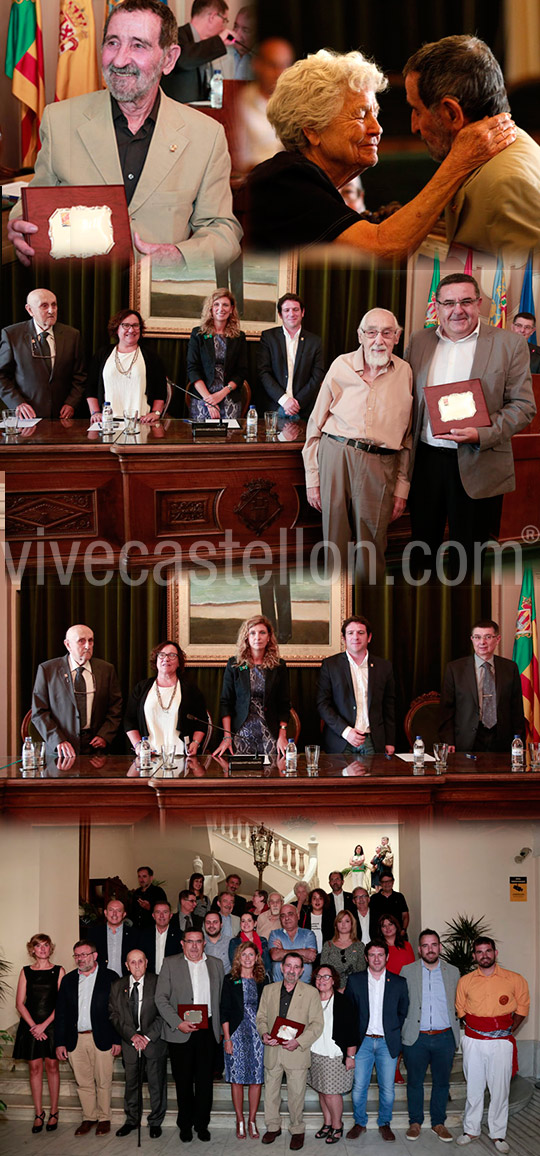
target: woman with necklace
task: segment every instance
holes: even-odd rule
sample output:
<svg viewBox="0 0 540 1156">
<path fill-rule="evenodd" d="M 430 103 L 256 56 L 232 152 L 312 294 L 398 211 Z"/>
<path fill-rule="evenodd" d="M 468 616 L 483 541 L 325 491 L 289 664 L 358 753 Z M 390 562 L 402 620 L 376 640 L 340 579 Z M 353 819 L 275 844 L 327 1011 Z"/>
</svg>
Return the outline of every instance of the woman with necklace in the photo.
<svg viewBox="0 0 540 1156">
<path fill-rule="evenodd" d="M 50 963 L 55 947 L 47 934 L 35 934 L 27 944 L 27 950 L 34 963 L 21 969 L 16 996 L 16 1007 L 21 1017 L 13 1049 L 13 1059 L 26 1059 L 29 1063 L 30 1085 L 35 1111 L 32 1133 L 38 1133 L 43 1130 L 45 1115 L 42 1104 L 44 1062 L 49 1090 L 50 1106 L 46 1131 L 55 1131 L 58 1123 L 59 1083 L 59 1066 L 55 1051 L 54 1032 L 55 1009 L 58 989 L 65 972 L 63 967 Z"/>
<path fill-rule="evenodd" d="M 335 968 L 322 963 L 313 968 L 311 982 L 316 988 L 321 999 L 324 1021 L 323 1032 L 311 1047 L 311 1064 L 307 1082 L 318 1093 L 323 1116 L 323 1125 L 315 1135 L 316 1139 L 325 1139 L 327 1144 L 336 1144 L 343 1137 L 343 1094 L 351 1091 L 354 1078 L 355 1056 L 359 1042 L 357 1016 L 353 1007 L 347 997 L 339 992 L 340 977 Z"/>
<path fill-rule="evenodd" d="M 204 421 L 208 419 L 237 419 L 241 417 L 242 404 L 240 394 L 247 372 L 246 338 L 241 328 L 235 298 L 229 290 L 217 289 L 204 300 L 200 325 L 192 329 L 187 352 L 187 368 L 189 384 L 200 396 L 193 399 L 190 404 L 190 419 L 196 421 Z"/>
<path fill-rule="evenodd" d="M 340 979 L 340 989 L 344 989 L 349 975 L 366 970 L 366 965 L 363 942 L 357 940 L 356 922 L 352 914 L 345 909 L 337 915 L 334 924 L 334 937 L 323 944 L 321 956 L 321 964 L 332 965 L 336 970 Z"/>
<path fill-rule="evenodd" d="M 165 369 L 161 360 L 152 350 L 140 341 L 144 331 L 144 320 L 136 310 L 122 309 L 111 318 L 108 325 L 109 336 L 115 344 L 113 350 L 108 346 L 99 350 L 90 365 L 86 388 L 86 394 L 92 422 L 101 421 L 101 412 L 105 401 L 110 402 L 115 417 L 122 418 L 125 410 L 131 414 L 137 412 L 142 423 L 155 423 L 159 421 L 167 399 L 167 382 Z"/>
<path fill-rule="evenodd" d="M 160 751 L 162 746 L 175 746 L 178 754 L 197 755 L 205 736 L 204 721 L 207 713 L 205 700 L 200 690 L 185 674 L 185 655 L 178 644 L 169 639 L 155 646 L 150 655 L 150 663 L 157 672 L 155 676 L 141 681 L 135 687 L 130 696 L 124 721 L 125 732 L 137 754 L 142 735 L 148 736 L 153 751 Z M 184 738 L 188 740 L 186 753 Z"/>
<path fill-rule="evenodd" d="M 249 1108 L 248 1127 L 250 1139 L 259 1139 L 256 1118 L 264 1075 L 264 1048 L 256 1026 L 256 1015 L 263 989 L 268 981 L 265 975 L 264 965 L 256 946 L 250 942 L 243 942 L 237 948 L 234 955 L 230 974 L 225 977 L 222 991 L 220 1013 L 224 1039 L 225 1069 L 225 1080 L 231 1084 L 231 1093 L 236 1116 L 236 1135 L 239 1140 L 247 1138 L 243 1111 L 244 1086 L 248 1084 L 248 1100 Z"/>
<path fill-rule="evenodd" d="M 220 706 L 224 736 L 214 755 L 218 757 L 229 751 L 245 754 L 259 753 L 274 757 L 285 754 L 287 743 L 286 732 L 290 709 L 289 676 L 286 665 L 279 655 L 278 645 L 272 625 L 266 617 L 258 615 L 243 623 L 238 634 L 236 655 L 228 660 L 224 675 Z"/>
</svg>

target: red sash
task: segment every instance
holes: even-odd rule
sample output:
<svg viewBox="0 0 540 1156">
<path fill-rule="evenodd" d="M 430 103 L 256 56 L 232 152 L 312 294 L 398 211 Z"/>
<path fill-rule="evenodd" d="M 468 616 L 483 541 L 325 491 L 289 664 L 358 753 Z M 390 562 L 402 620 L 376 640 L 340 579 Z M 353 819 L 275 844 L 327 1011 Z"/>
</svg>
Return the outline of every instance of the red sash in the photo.
<svg viewBox="0 0 540 1156">
<path fill-rule="evenodd" d="M 493 1017 L 481 1017 L 467 1013 L 465 1017 L 465 1035 L 471 1038 L 483 1040 L 490 1039 L 501 1039 L 510 1040 L 513 1049 L 512 1064 L 512 1077 L 518 1072 L 517 1043 L 511 1032 L 513 1013 L 508 1013 L 504 1015 Z M 494 1035 L 495 1032 L 505 1033 L 500 1035 Z"/>
</svg>

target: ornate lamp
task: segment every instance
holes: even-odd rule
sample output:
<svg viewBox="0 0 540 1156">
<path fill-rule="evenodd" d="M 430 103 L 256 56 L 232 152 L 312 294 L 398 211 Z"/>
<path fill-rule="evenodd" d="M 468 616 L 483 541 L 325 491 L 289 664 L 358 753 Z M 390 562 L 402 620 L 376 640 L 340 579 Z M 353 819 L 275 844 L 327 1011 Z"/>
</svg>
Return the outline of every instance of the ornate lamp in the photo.
<svg viewBox="0 0 540 1156">
<path fill-rule="evenodd" d="M 263 873 L 268 864 L 271 846 L 274 838 L 273 832 L 267 829 L 262 825 L 257 828 L 252 828 L 250 837 L 253 850 L 253 857 L 254 863 L 259 873 L 258 889 L 262 889 L 263 881 Z"/>
</svg>

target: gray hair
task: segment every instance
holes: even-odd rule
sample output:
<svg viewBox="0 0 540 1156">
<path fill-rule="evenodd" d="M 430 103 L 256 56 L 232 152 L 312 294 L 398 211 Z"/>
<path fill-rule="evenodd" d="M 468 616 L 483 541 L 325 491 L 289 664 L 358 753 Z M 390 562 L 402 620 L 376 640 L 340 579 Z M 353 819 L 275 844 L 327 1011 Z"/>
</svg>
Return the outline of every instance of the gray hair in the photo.
<svg viewBox="0 0 540 1156">
<path fill-rule="evenodd" d="M 425 44 L 407 60 L 403 72 L 404 77 L 412 73 L 418 73 L 418 93 L 423 104 L 429 109 L 439 104 L 445 97 L 452 97 L 457 100 L 467 120 L 474 121 L 503 112 L 508 112 L 510 108 L 501 68 L 488 45 L 479 38 L 466 35 L 446 36 L 439 41 Z"/>
<path fill-rule="evenodd" d="M 348 89 L 359 93 L 367 89 L 374 92 L 383 91 L 388 85 L 387 79 L 374 62 L 369 60 L 359 51 L 340 54 L 322 48 L 316 53 L 296 62 L 281 75 L 267 107 L 267 116 L 285 150 L 305 152 L 308 144 L 303 128 L 308 128 L 318 132 L 324 131 L 341 110 Z"/>
</svg>

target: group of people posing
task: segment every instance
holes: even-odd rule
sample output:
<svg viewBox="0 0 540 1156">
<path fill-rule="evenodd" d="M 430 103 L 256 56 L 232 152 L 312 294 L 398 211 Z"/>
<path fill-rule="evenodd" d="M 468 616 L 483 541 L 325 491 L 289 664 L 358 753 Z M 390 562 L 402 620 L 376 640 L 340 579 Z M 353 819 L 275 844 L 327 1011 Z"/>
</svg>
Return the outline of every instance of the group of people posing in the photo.
<svg viewBox="0 0 540 1156">
<path fill-rule="evenodd" d="M 75 1134 L 108 1134 L 114 1058 L 122 1053 L 125 1071 L 125 1121 L 116 1134 L 124 1137 L 139 1127 L 142 1108 L 139 1085 L 145 1070 L 150 1100 L 149 1137 L 159 1139 L 167 1106 L 167 1055 L 176 1087 L 180 1141 L 209 1140 L 214 1078 L 224 1070 L 231 1089 L 238 1139 L 258 1138 L 257 1112 L 264 1083 L 265 1145 L 281 1135 L 281 1085 L 286 1077 L 291 1150 L 300 1150 L 304 1143 L 304 1104 L 307 1084 L 318 1093 L 324 1121 L 315 1136 L 333 1145 L 343 1137 L 343 1095 L 351 1092 L 354 1119 L 346 1138 L 354 1141 L 366 1131 L 368 1090 L 374 1065 L 379 1089 L 378 1127 L 383 1141 L 395 1141 L 391 1120 L 401 1054 L 407 1070 L 408 1141 L 418 1140 L 424 1119 L 424 1080 L 431 1065 L 430 1128 L 443 1143 L 455 1139 L 445 1125 L 452 1063 L 460 1041 L 459 1020 L 464 1019 L 463 1062 L 468 1094 L 459 1146 L 480 1137 L 485 1087 L 490 1093 L 488 1132 L 498 1153 L 507 1153 L 506 1130 L 510 1081 L 518 1066 L 514 1032 L 529 1011 L 528 985 L 520 974 L 499 967 L 494 939 L 481 936 L 473 945 L 474 970 L 463 976 L 442 958 L 440 935 L 430 927 L 420 931 L 417 959 L 407 936 L 409 914 L 404 895 L 393 890 L 393 872 L 383 867 L 380 891 L 370 897 L 363 886 L 344 893 L 342 871 L 330 872 L 329 892 L 297 882 L 293 902 L 284 902 L 280 894 L 256 890 L 250 903 L 240 894 L 241 876 L 232 873 L 214 904 L 204 893 L 204 875 L 194 872 L 174 914 L 164 893 L 154 882 L 151 867 L 138 868 L 139 888 L 133 893 L 129 924 L 123 902 L 111 897 L 105 907 L 105 924 L 95 926 L 73 945 L 75 969 L 67 974 L 51 961 L 54 947 L 48 934 L 33 935 L 27 946 L 33 963 L 21 971 L 16 1004 L 21 1017 L 13 1056 L 28 1060 L 36 1114 L 32 1132 L 43 1130 L 42 1083 L 45 1063 L 50 1095 L 49 1132 L 58 1125 L 59 1061 L 69 1060 L 77 1083 L 83 1118 Z M 248 1087 L 247 1133 L 243 1090 Z"/>
<path fill-rule="evenodd" d="M 64 642 L 67 654 L 40 664 L 35 680 L 32 704 L 32 723 L 47 744 L 48 757 L 69 760 L 80 754 L 104 754 L 115 738 L 122 720 L 122 699 L 114 666 L 93 656 L 94 634 L 88 626 L 78 625 L 69 627 Z M 395 686 L 392 663 L 371 653 L 371 625 L 366 617 L 354 614 L 342 623 L 343 651 L 322 661 L 315 704 L 322 723 L 322 744 L 327 753 L 365 756 L 382 753 L 393 757 L 396 743 Z M 447 664 L 440 703 L 440 737 L 452 751 L 509 752 L 514 736 L 526 738 L 520 675 L 516 663 L 495 654 L 501 639 L 498 624 L 489 618 L 475 622 L 471 634 L 473 654 Z M 290 711 L 289 674 L 279 649 L 272 623 L 263 615 L 257 615 L 241 624 L 235 654 L 225 666 L 220 703 L 221 739 L 213 754 L 226 758 L 230 753 L 263 754 L 278 760 L 285 755 Z M 151 650 L 150 663 L 155 673 L 136 684 L 128 699 L 123 725 L 134 752 L 138 754 L 143 736 L 148 738 L 153 752 L 174 746 L 177 753 L 195 757 L 203 752 L 210 727 L 204 695 L 186 671 L 184 654 L 177 642 L 166 639 Z"/>
</svg>

